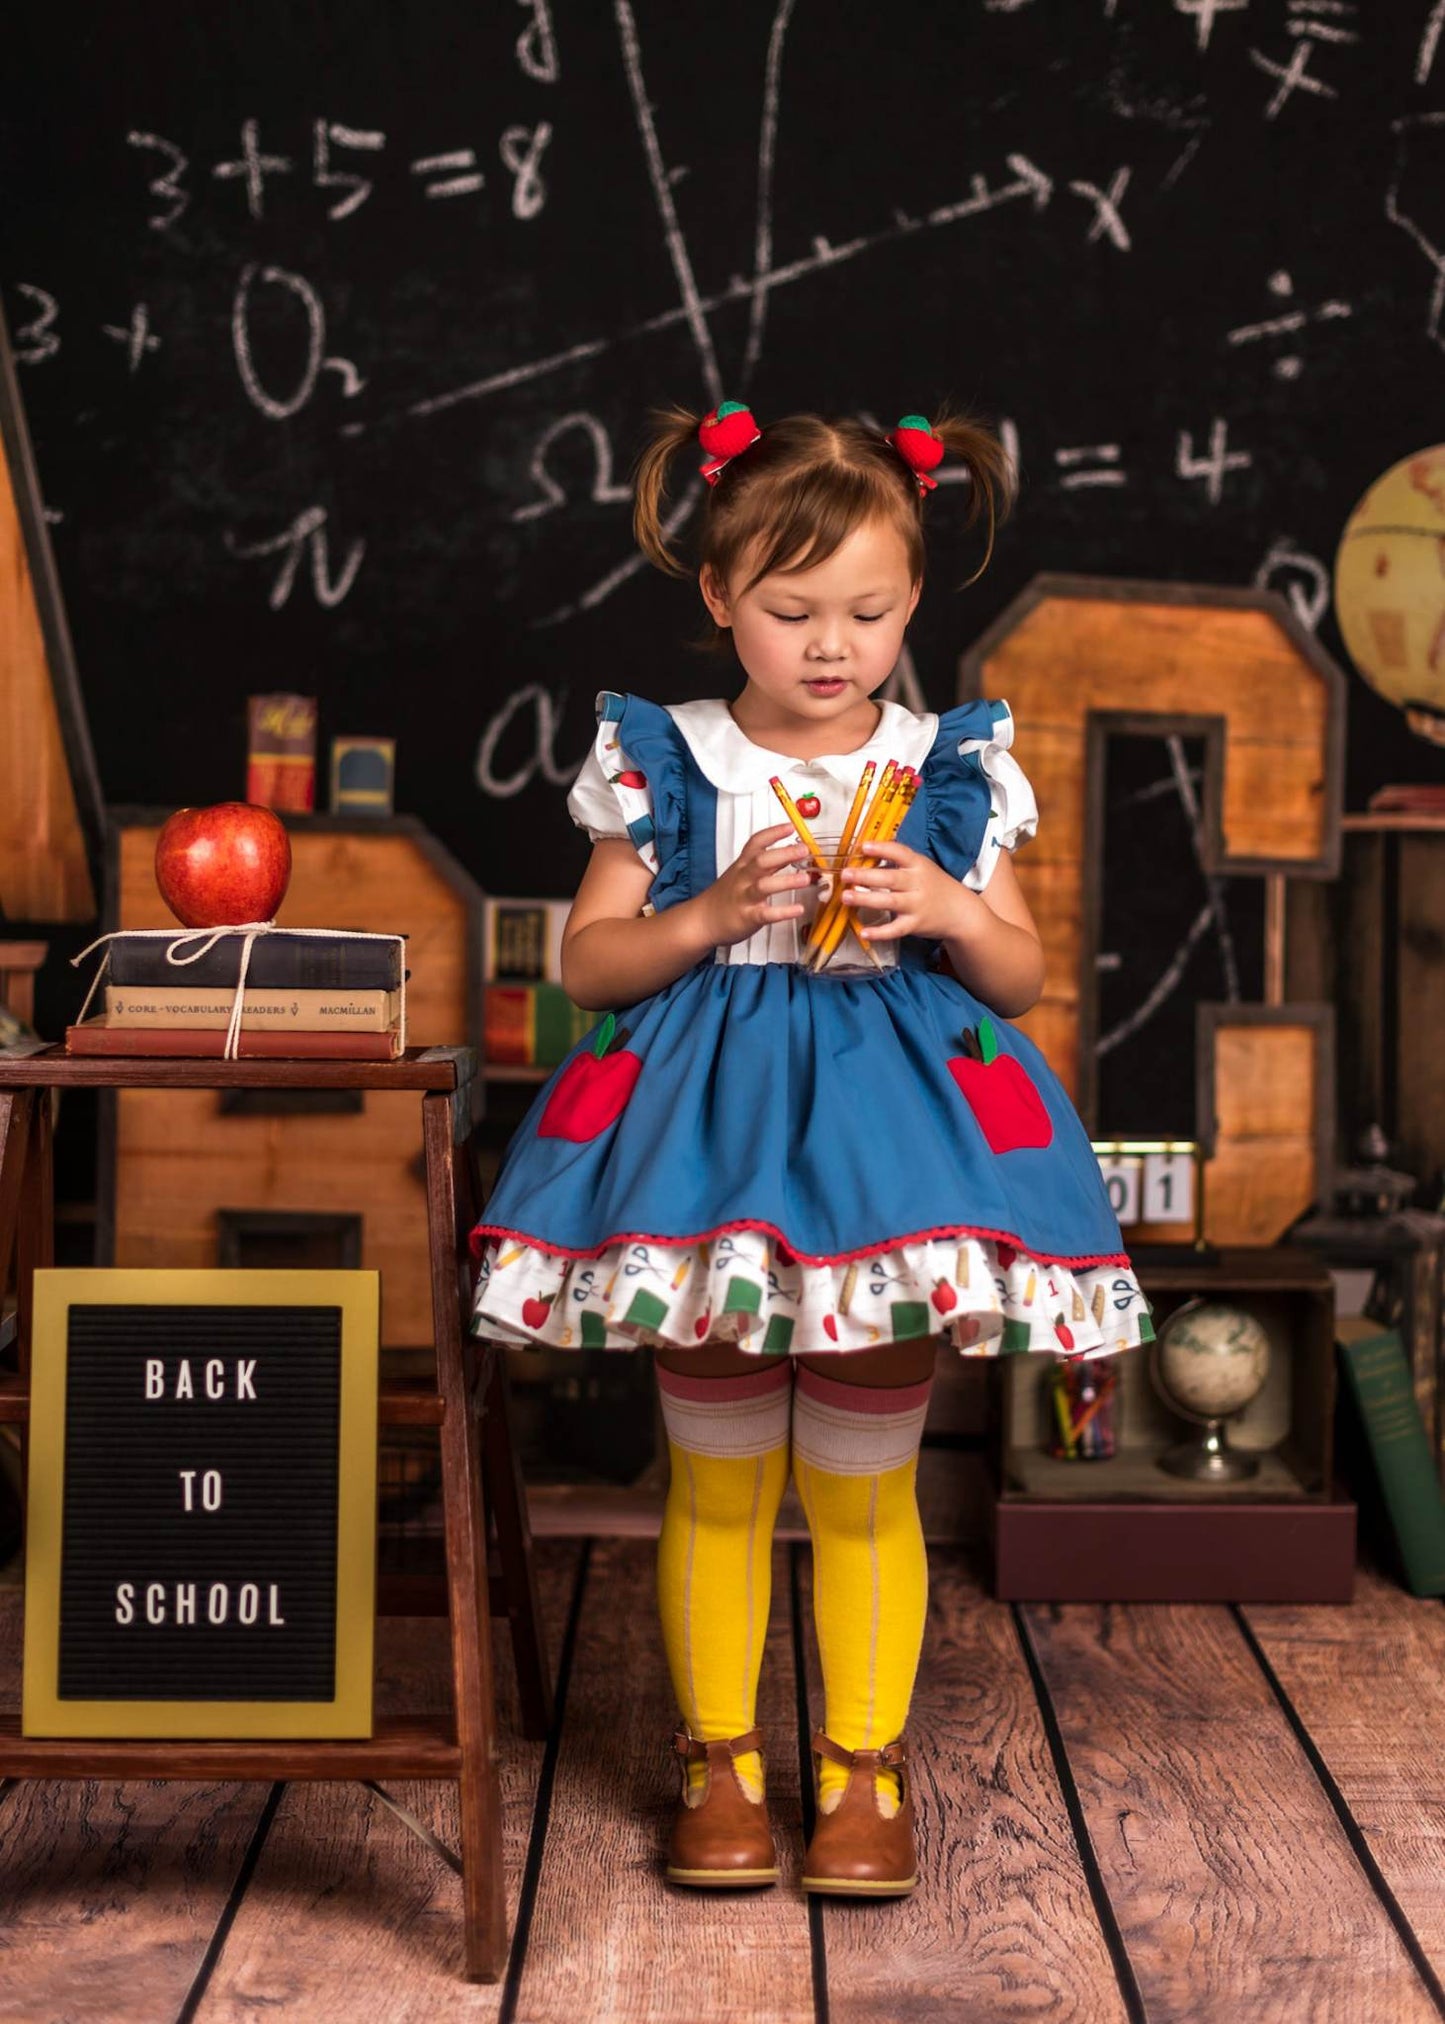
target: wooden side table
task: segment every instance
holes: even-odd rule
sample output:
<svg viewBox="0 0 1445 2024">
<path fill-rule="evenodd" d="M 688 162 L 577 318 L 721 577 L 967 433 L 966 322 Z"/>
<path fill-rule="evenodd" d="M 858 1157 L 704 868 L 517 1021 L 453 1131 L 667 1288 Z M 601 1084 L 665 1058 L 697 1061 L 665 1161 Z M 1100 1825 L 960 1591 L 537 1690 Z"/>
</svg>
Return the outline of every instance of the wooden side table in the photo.
<svg viewBox="0 0 1445 2024">
<path fill-rule="evenodd" d="M 466 1973 L 474 1980 L 497 1981 L 508 1951 L 490 1617 L 510 1620 L 525 1735 L 541 1739 L 551 1725 L 551 1680 L 542 1640 L 526 1504 L 513 1444 L 504 1365 L 496 1346 L 474 1343 L 465 1325 L 471 1299 L 466 1244 L 479 1200 L 471 1141 L 470 1090 L 477 1060 L 471 1048 L 412 1049 L 398 1062 L 73 1057 L 56 1046 L 27 1059 L 0 1058 L 0 1284 L 15 1256 L 18 1275 L 17 1369 L 0 1373 L 0 1418 L 28 1429 L 33 1272 L 53 1262 L 52 1108 L 44 1093 L 57 1088 L 278 1088 L 383 1090 L 421 1095 L 436 1379 L 381 1389 L 381 1422 L 439 1427 L 446 1559 L 445 1593 L 434 1598 L 450 1619 L 454 1699 L 452 1724 L 407 1716 L 379 1722 L 371 1738 L 341 1741 L 237 1741 L 59 1740 L 21 1737 L 17 1709 L 0 1709 L 0 1777 L 373 1780 L 388 1777 L 455 1780 L 459 1786 Z M 416 1613 L 416 1588 L 391 1612 L 384 1613 Z"/>
</svg>

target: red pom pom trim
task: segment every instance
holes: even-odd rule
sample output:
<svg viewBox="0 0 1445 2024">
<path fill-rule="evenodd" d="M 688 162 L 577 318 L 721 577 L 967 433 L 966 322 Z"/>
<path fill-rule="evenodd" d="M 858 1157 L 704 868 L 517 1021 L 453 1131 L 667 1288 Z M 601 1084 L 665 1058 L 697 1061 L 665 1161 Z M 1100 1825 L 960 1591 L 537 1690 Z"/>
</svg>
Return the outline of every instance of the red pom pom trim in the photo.
<svg viewBox="0 0 1445 2024">
<path fill-rule="evenodd" d="M 913 472 L 922 492 L 936 489 L 937 481 L 928 474 L 940 464 L 945 454 L 945 445 L 934 433 L 926 418 L 918 415 L 904 416 L 886 439 L 897 451 Z"/>
<path fill-rule="evenodd" d="M 749 408 L 739 402 L 722 402 L 704 418 L 698 429 L 699 443 L 709 454 L 709 460 L 700 467 L 701 473 L 710 485 L 715 484 L 722 470 L 731 459 L 759 439 L 761 433 Z"/>
</svg>

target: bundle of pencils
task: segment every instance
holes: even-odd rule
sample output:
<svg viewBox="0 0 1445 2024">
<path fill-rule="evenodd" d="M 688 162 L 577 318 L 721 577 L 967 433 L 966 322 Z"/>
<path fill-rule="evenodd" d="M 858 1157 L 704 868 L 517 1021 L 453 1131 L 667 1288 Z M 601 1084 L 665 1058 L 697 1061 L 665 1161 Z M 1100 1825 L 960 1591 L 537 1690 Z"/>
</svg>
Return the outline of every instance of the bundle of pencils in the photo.
<svg viewBox="0 0 1445 2024">
<path fill-rule="evenodd" d="M 888 761 L 870 802 L 869 795 L 877 765 L 870 760 L 863 770 L 841 839 L 836 865 L 827 862 L 780 779 L 774 777 L 770 784 L 817 868 L 832 879 L 832 891 L 810 927 L 804 964 L 816 973 L 828 963 L 846 932 L 851 931 L 875 968 L 883 968 L 876 952 L 859 932 L 855 908 L 844 903 L 841 896 L 848 872 L 864 865 L 869 844 L 893 840 L 916 795 L 920 777 L 914 769 Z"/>
</svg>

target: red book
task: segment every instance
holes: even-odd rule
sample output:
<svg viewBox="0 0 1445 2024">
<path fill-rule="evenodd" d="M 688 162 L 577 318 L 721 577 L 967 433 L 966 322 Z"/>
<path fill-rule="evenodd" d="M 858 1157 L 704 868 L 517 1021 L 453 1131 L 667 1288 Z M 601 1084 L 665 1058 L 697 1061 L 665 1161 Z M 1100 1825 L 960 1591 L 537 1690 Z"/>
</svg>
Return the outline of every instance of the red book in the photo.
<svg viewBox="0 0 1445 2024">
<path fill-rule="evenodd" d="M 224 1057 L 226 1037 L 225 1029 L 167 1028 L 135 1028 L 110 1026 L 102 1015 L 66 1028 L 66 1050 L 75 1055 Z M 239 1038 L 239 1058 L 323 1058 L 385 1060 L 398 1059 L 402 1053 L 399 1029 L 371 1033 L 351 1030 L 316 1030 L 256 1031 L 243 1028 Z"/>
</svg>

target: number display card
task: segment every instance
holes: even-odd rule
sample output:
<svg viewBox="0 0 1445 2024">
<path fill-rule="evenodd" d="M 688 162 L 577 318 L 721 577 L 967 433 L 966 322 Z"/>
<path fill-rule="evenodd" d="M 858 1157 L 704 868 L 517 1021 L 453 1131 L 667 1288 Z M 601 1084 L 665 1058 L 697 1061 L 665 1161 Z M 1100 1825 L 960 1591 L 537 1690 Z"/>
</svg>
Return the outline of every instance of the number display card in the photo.
<svg viewBox="0 0 1445 2024">
<path fill-rule="evenodd" d="M 22 1733 L 45 1737 L 338 1738 L 371 1734 L 375 1587 L 379 1275 L 373 1271 L 61 1269 L 35 1273 Z"/>
</svg>

